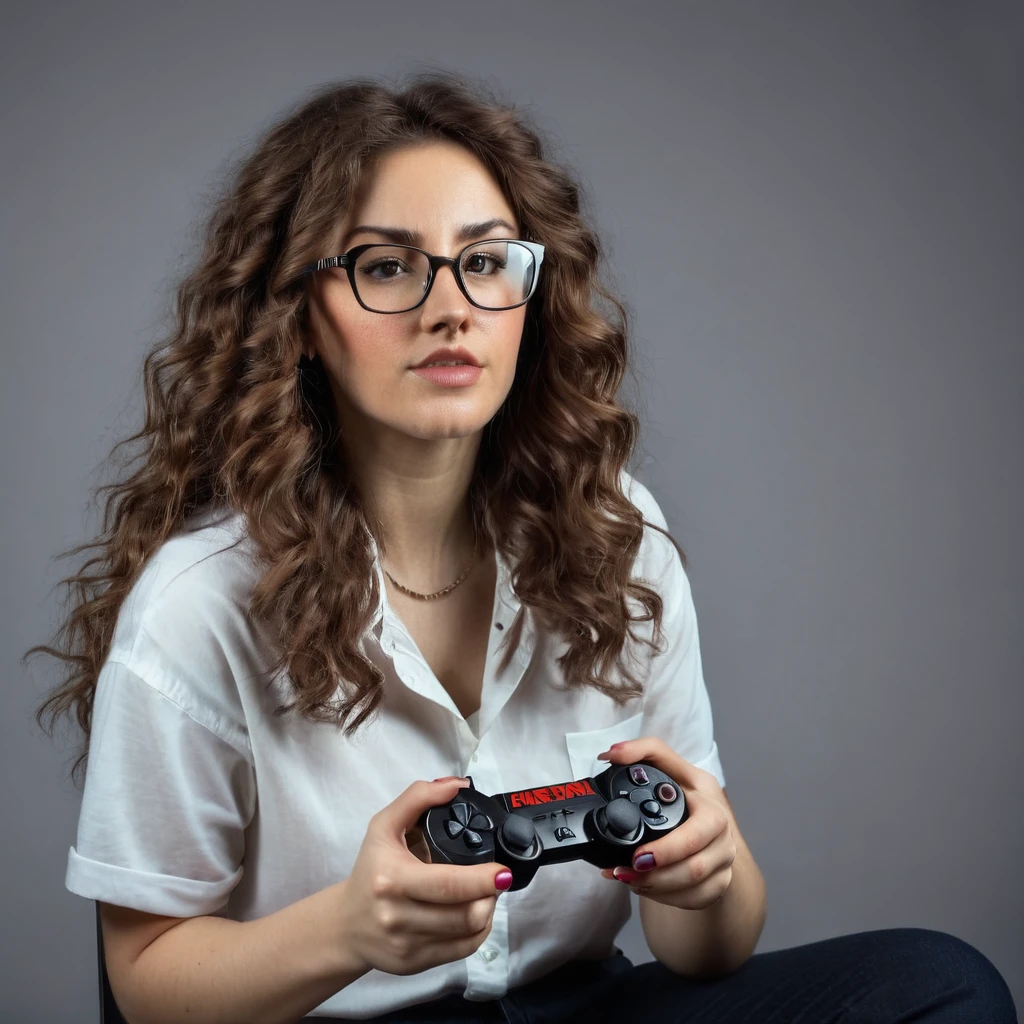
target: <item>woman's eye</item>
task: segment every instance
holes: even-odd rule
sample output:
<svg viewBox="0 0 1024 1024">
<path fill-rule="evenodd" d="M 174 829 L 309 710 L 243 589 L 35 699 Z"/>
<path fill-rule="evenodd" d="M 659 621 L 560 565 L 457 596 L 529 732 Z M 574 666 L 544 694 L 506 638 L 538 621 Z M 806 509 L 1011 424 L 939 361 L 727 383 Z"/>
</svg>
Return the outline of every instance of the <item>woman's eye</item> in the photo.
<svg viewBox="0 0 1024 1024">
<path fill-rule="evenodd" d="M 491 254 L 483 253 L 478 253 L 467 257 L 465 269 L 473 273 L 482 272 L 485 268 L 482 264 L 489 262 L 493 265 L 495 269 L 502 269 L 504 265 L 501 261 Z"/>
<path fill-rule="evenodd" d="M 373 272 L 381 268 L 395 269 L 395 273 L 388 272 L 378 276 L 378 280 L 381 277 L 385 278 L 394 277 L 402 265 L 399 261 L 392 259 L 378 261 L 364 268 L 363 272 L 367 275 L 373 275 Z"/>
</svg>

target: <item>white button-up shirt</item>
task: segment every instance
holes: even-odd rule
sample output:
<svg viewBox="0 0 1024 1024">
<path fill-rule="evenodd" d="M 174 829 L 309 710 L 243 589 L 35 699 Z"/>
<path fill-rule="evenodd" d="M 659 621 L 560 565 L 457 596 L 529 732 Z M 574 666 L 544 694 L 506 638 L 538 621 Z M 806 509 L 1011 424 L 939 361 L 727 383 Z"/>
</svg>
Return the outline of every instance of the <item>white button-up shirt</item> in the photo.
<svg viewBox="0 0 1024 1024">
<path fill-rule="evenodd" d="M 246 611 L 258 570 L 240 516 L 231 515 L 174 536 L 155 552 L 121 608 L 110 652 L 97 680 L 88 766 L 75 845 L 69 848 L 65 887 L 84 897 L 168 916 L 214 915 L 236 920 L 258 919 L 348 876 L 372 815 L 396 798 L 413 780 L 469 774 L 480 792 L 495 794 L 589 777 L 608 767 L 595 756 L 617 741 L 653 734 L 725 784 L 713 731 L 690 586 L 677 552 L 666 537 L 647 526 L 632 574 L 656 587 L 663 599 L 666 649 L 660 654 L 641 644 L 631 667 L 646 687 L 643 697 L 622 705 L 590 688 L 567 688 L 556 659 L 568 645 L 540 631 L 527 607 L 519 647 L 503 671 L 500 645 L 520 607 L 500 553 L 479 713 L 465 720 L 387 600 L 378 552 L 373 553 L 381 598 L 362 650 L 384 674 L 384 709 L 349 738 L 332 723 L 310 723 L 293 712 L 276 718 L 272 710 L 292 697 L 287 673 L 266 674 L 277 653 Z M 474 955 L 412 975 L 399 977 L 372 970 L 322 1003 L 311 1015 L 364 1019 L 455 992 L 470 1000 L 492 1000 L 572 959 L 608 956 L 630 913 L 629 890 L 581 860 L 542 867 L 526 888 L 498 896 L 490 934 Z M 651 523 L 667 524 L 648 488 L 624 472 L 623 490 Z M 633 631 L 651 637 L 652 623 L 638 623 Z"/>
</svg>

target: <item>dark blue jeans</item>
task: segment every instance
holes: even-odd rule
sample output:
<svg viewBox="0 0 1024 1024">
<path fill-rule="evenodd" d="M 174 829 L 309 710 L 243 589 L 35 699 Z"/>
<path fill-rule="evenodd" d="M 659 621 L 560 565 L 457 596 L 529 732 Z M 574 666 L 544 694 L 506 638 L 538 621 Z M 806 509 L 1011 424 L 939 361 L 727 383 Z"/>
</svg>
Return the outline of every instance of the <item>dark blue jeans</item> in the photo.
<svg viewBox="0 0 1024 1024">
<path fill-rule="evenodd" d="M 654 961 L 634 966 L 621 952 L 603 961 L 574 961 L 491 1002 L 472 1002 L 453 994 L 372 1019 L 405 1024 L 577 1024 L 845 1024 L 1018 1024 L 1014 1004 L 1005 981 L 990 961 L 974 947 L 952 935 L 928 929 L 900 928 L 850 934 L 787 949 L 755 954 L 735 972 L 714 981 L 689 981 Z"/>
</svg>

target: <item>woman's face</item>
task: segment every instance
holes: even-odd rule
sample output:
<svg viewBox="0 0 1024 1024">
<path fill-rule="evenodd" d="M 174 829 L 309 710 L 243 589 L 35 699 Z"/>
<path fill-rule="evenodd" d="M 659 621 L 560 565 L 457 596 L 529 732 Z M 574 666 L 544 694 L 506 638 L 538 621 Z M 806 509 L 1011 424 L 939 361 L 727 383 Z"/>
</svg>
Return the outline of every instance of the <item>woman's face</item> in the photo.
<svg viewBox="0 0 1024 1024">
<path fill-rule="evenodd" d="M 473 306 L 459 288 L 450 267 L 438 270 L 424 304 L 403 313 L 381 314 L 363 308 L 353 294 L 344 268 L 321 271 L 312 276 L 310 296 L 310 345 L 320 357 L 330 380 L 342 431 L 350 441 L 391 432 L 426 440 L 465 437 L 479 432 L 500 408 L 512 385 L 527 306 L 493 312 Z M 519 226 L 501 190 L 484 165 L 472 154 L 456 144 L 443 142 L 407 146 L 385 154 L 359 193 L 338 232 L 339 247 L 323 256 L 336 254 L 363 243 L 392 241 L 378 232 L 352 230 L 362 224 L 407 229 L 420 235 L 415 244 L 433 254 L 454 257 L 470 242 L 490 238 L 519 238 Z M 458 388 L 424 378 L 412 369 L 438 348 L 460 346 L 468 350 L 482 368 L 475 382 Z M 464 225 L 501 220 L 470 239 L 458 239 Z"/>
</svg>

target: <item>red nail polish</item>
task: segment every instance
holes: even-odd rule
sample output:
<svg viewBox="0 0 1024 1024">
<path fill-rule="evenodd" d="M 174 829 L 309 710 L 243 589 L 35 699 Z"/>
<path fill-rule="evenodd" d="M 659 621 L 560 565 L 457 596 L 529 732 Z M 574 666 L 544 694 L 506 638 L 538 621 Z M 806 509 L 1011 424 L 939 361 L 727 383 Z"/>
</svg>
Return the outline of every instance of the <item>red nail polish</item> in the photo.
<svg viewBox="0 0 1024 1024">
<path fill-rule="evenodd" d="M 631 884 L 637 881 L 640 877 L 638 874 L 625 868 L 618 867 L 614 871 L 614 877 L 618 880 L 626 884 Z"/>
<path fill-rule="evenodd" d="M 655 867 L 655 858 L 653 853 L 648 852 L 634 858 L 633 867 L 638 871 L 649 871 Z"/>
<path fill-rule="evenodd" d="M 495 879 L 495 886 L 498 891 L 507 891 L 513 883 L 513 876 L 510 870 L 504 870 L 499 872 Z"/>
</svg>

